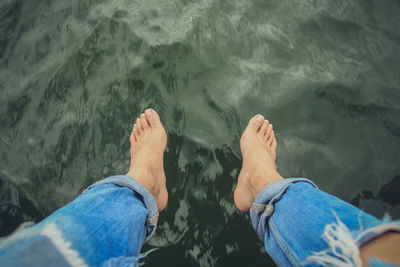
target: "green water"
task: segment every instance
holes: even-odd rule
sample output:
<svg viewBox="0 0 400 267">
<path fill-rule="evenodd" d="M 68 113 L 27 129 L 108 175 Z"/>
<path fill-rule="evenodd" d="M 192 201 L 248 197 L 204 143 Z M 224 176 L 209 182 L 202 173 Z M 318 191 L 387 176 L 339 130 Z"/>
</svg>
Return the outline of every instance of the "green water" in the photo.
<svg viewBox="0 0 400 267">
<path fill-rule="evenodd" d="M 170 199 L 166 210 L 161 213 L 156 236 L 142 249 L 161 248 L 146 259 L 146 266 L 273 266 L 251 227 L 249 216 L 238 212 L 233 203 L 233 192 L 241 164 L 239 138 L 249 118 L 259 112 L 273 123 L 278 142 L 278 171 L 285 177 L 310 177 L 324 190 L 342 198 L 379 217 L 386 213 L 400 219 L 400 1 L 360 1 L 219 0 L 120 0 L 98 1 L 25 0 L 21 1 L 1 0 L 0 9 L 0 233 L 5 236 L 25 220 L 37 221 L 73 199 L 93 182 L 109 175 L 125 173 L 129 166 L 129 134 L 136 118 L 146 107 L 152 107 L 159 112 L 168 134 L 165 168 Z"/>
</svg>

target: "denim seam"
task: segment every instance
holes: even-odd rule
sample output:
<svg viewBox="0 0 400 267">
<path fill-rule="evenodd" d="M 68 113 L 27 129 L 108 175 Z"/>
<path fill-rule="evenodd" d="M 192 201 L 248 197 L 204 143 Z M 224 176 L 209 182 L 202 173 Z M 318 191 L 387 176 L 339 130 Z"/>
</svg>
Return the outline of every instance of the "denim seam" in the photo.
<svg viewBox="0 0 400 267">
<path fill-rule="evenodd" d="M 148 223 L 147 225 L 149 226 L 154 225 L 158 222 L 158 218 L 157 218 L 153 221 Z"/>
<path fill-rule="evenodd" d="M 157 220 L 152 223 L 148 224 L 148 226 L 152 226 L 156 224 L 157 224 L 158 220 Z"/>
<path fill-rule="evenodd" d="M 145 219 L 148 221 L 151 221 L 155 219 L 160 215 L 158 214 L 154 215 L 153 217 Z"/>
<path fill-rule="evenodd" d="M 149 225 L 153 225 L 158 222 L 158 216 L 156 217 L 151 220 L 146 221 L 146 225 L 149 226 Z"/>
<path fill-rule="evenodd" d="M 267 205 L 264 211 L 268 216 L 272 215 L 273 211 L 274 211 L 274 207 L 270 205 Z"/>
<path fill-rule="evenodd" d="M 251 210 L 258 212 L 261 212 L 265 210 L 265 207 L 261 208 L 253 207 L 251 207 Z"/>
<path fill-rule="evenodd" d="M 281 249 L 283 253 L 287 258 L 292 265 L 295 266 L 301 266 L 299 261 L 292 251 L 291 251 L 289 247 L 283 239 L 279 233 L 271 217 L 268 223 L 270 227 L 271 231 L 273 235 L 276 239 L 278 245 Z"/>
<path fill-rule="evenodd" d="M 265 210 L 266 204 L 260 204 L 253 202 L 252 207 L 251 205 L 251 210 L 257 212 L 257 213 L 259 212 L 263 212 Z"/>
<path fill-rule="evenodd" d="M 251 210 L 258 213 L 259 212 L 263 212 L 263 210 L 259 210 L 252 208 L 251 209 Z"/>
</svg>

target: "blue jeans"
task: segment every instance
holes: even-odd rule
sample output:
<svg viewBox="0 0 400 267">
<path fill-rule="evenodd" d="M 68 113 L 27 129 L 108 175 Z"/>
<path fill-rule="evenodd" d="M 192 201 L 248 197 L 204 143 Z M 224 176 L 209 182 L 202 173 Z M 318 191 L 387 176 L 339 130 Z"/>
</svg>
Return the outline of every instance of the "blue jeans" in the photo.
<svg viewBox="0 0 400 267">
<path fill-rule="evenodd" d="M 154 197 L 142 186 L 130 177 L 119 175 L 104 179 L 92 185 L 72 202 L 56 211 L 38 224 L 17 231 L 0 243 L 0 266 L 136 266 L 140 257 L 140 249 L 155 231 L 158 218 L 158 209 Z M 302 178 L 290 178 L 267 185 L 258 195 L 250 210 L 251 219 L 253 226 L 269 254 L 279 266 L 298 266 L 302 265 L 317 266 L 329 264 L 355 266 L 360 264 L 358 247 L 370 240 L 388 231 L 400 231 L 400 224 L 383 220 L 379 220 L 351 205 L 320 190 L 309 180 Z M 374 266 L 390 266 L 376 260 L 370 260 Z"/>
</svg>

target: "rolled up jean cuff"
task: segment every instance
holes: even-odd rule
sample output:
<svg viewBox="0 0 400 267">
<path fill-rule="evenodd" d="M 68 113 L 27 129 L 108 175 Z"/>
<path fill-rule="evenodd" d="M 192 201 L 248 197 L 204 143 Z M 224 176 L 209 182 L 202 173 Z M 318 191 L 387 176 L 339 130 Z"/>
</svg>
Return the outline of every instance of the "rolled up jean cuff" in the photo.
<svg viewBox="0 0 400 267">
<path fill-rule="evenodd" d="M 146 243 L 151 237 L 154 233 L 156 229 L 157 224 L 159 215 L 158 208 L 156 201 L 154 197 L 147 189 L 134 179 L 128 176 L 124 175 L 116 175 L 101 180 L 95 183 L 90 186 L 82 192 L 84 193 L 94 187 L 106 184 L 112 184 L 128 188 L 135 192 L 145 206 L 147 210 L 147 217 L 145 225 L 146 227 L 146 237 L 144 241 Z"/>
<path fill-rule="evenodd" d="M 304 178 L 286 178 L 286 179 L 271 183 L 264 187 L 264 189 L 258 194 L 253 203 L 250 209 L 250 216 L 253 227 L 261 241 L 264 242 L 265 230 L 266 229 L 265 225 L 268 221 L 268 219 L 272 214 L 274 209 L 273 204 L 278 201 L 279 201 L 289 186 L 293 184 L 293 183 L 304 182 L 308 183 L 317 188 L 318 188 L 313 182 L 308 179 Z"/>
</svg>

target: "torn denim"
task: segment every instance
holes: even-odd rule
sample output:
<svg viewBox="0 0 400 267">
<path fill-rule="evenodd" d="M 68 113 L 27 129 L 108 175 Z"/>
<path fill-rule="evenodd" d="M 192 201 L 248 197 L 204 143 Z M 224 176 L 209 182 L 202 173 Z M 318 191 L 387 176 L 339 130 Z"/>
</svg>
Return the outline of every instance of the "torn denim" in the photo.
<svg viewBox="0 0 400 267">
<path fill-rule="evenodd" d="M 158 217 L 158 209 L 155 199 L 145 188 L 132 178 L 122 175 L 118 175 L 101 180 L 92 185 L 73 201 L 65 206 L 59 209 L 38 224 L 20 230 L 0 242 L 0 266 L 136 266 L 140 257 L 140 250 L 142 246 L 152 235 L 156 228 Z"/>
<path fill-rule="evenodd" d="M 395 231 L 400 232 L 400 222 L 392 222 L 388 219 L 380 220 L 348 203 L 341 200 L 317 188 L 313 182 L 304 178 L 289 178 L 269 184 L 258 194 L 250 210 L 250 215 L 253 227 L 264 244 L 266 250 L 278 266 L 362 266 L 358 248 L 367 242 L 389 231 Z M 372 260 L 369 262 L 375 266 L 393 266 L 377 260 Z"/>
</svg>

